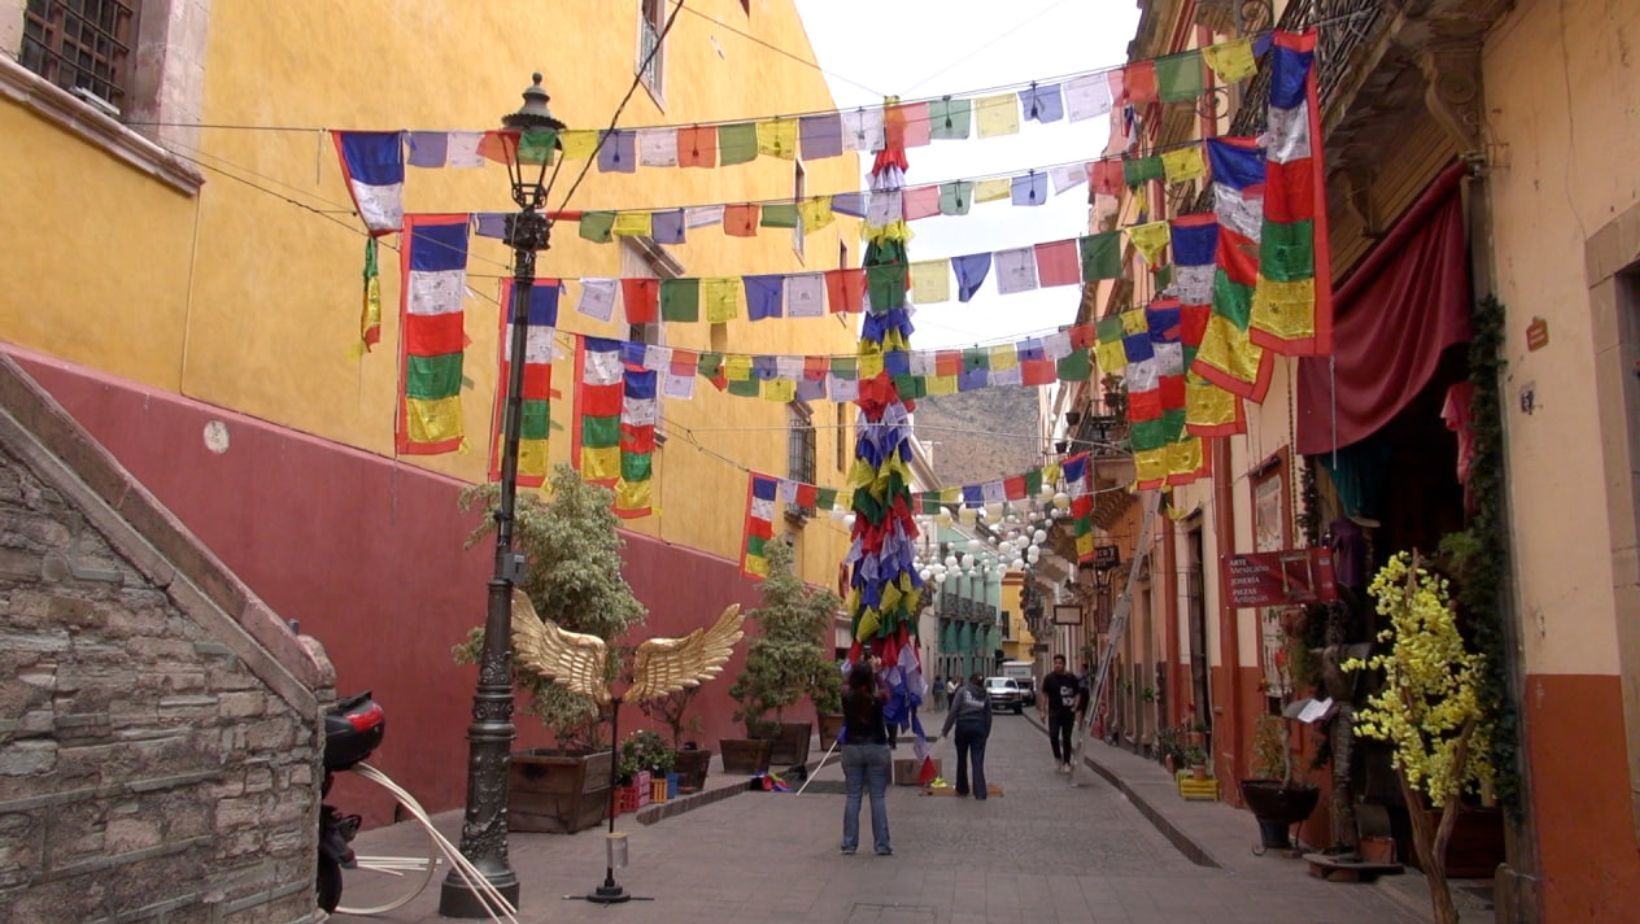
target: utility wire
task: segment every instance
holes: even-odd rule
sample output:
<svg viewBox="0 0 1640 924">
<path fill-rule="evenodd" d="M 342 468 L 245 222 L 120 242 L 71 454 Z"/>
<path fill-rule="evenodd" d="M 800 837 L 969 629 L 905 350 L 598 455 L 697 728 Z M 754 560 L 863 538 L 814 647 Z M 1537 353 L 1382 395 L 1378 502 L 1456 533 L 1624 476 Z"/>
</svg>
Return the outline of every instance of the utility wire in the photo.
<svg viewBox="0 0 1640 924">
<path fill-rule="evenodd" d="M 823 67 L 816 61 L 809 60 L 795 53 L 767 41 L 700 11 L 691 8 L 686 11 L 692 15 L 705 20 L 765 48 L 813 69 L 825 75 L 858 88 L 878 97 L 885 96 L 882 92 Z"/>
</svg>

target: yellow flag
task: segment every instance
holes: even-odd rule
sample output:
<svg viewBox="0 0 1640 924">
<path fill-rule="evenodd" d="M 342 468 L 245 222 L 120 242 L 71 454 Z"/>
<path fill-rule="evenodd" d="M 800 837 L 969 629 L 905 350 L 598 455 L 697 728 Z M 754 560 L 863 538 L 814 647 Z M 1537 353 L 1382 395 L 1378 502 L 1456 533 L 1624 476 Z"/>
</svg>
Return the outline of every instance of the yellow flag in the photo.
<svg viewBox="0 0 1640 924">
<path fill-rule="evenodd" d="M 910 276 L 913 294 L 916 304 L 928 304 L 948 301 L 950 297 L 950 273 L 948 260 L 914 261 L 910 266 Z"/>
<path fill-rule="evenodd" d="M 562 147 L 562 152 L 565 159 L 576 159 L 583 160 L 591 158 L 597 149 L 599 132 L 592 130 L 569 130 L 561 133 L 559 137 Z"/>
<path fill-rule="evenodd" d="M 1014 134 L 1019 131 L 1019 103 L 1015 92 L 977 98 L 974 103 L 978 128 L 978 136 L 982 138 Z"/>
<path fill-rule="evenodd" d="M 640 212 L 617 212 L 611 230 L 613 236 L 648 236 L 652 234 L 652 213 L 645 211 Z"/>
<path fill-rule="evenodd" d="M 1241 81 L 1253 75 L 1256 70 L 1256 63 L 1252 50 L 1251 39 L 1244 38 L 1207 47 L 1202 50 L 1203 57 L 1219 80 L 1226 83 L 1233 83 Z"/>
<path fill-rule="evenodd" d="M 1148 331 L 1148 321 L 1146 313 L 1142 310 L 1129 309 L 1121 312 L 1117 316 L 1122 322 L 1124 333 L 1130 335 Z"/>
<path fill-rule="evenodd" d="M 974 194 L 974 202 L 985 202 L 1009 198 L 1011 194 L 1011 182 L 1007 179 L 995 179 L 993 180 L 981 180 L 976 184 Z"/>
<path fill-rule="evenodd" d="M 1170 238 L 1169 224 L 1165 221 L 1161 221 L 1130 227 L 1127 230 L 1130 241 L 1150 265 L 1156 265 L 1164 248 L 1168 245 Z"/>
<path fill-rule="evenodd" d="M 738 303 L 742 282 L 741 277 L 705 277 L 701 283 L 702 294 L 705 305 L 705 312 L 708 323 L 723 323 L 736 319 L 739 315 Z"/>
<path fill-rule="evenodd" d="M 799 202 L 797 206 L 803 231 L 808 234 L 833 224 L 834 216 L 830 197 L 813 197 Z"/>
<path fill-rule="evenodd" d="M 860 354 L 858 358 L 858 375 L 861 380 L 871 379 L 882 373 L 884 369 L 884 359 L 882 353 L 869 352 Z"/>
<path fill-rule="evenodd" d="M 795 382 L 784 379 L 769 379 L 762 382 L 762 396 L 767 400 L 785 403 L 792 401 L 795 397 Z"/>
<path fill-rule="evenodd" d="M 776 119 L 756 124 L 756 134 L 759 153 L 790 160 L 795 159 L 797 150 L 797 121 L 792 119 Z"/>
<path fill-rule="evenodd" d="M 1171 184 L 1184 182 L 1206 176 L 1206 168 L 1200 147 L 1195 145 L 1164 152 L 1160 156 L 1162 161 L 1166 182 Z"/>
<path fill-rule="evenodd" d="M 1016 367 L 1019 361 L 1017 349 L 1014 344 L 1004 344 L 991 347 L 989 354 L 989 367 L 992 372 L 1001 371 Z"/>
<path fill-rule="evenodd" d="M 1126 367 L 1126 360 L 1125 349 L 1121 341 L 1106 343 L 1102 342 L 1095 345 L 1095 352 L 1096 362 L 1101 374 L 1106 375 L 1119 373 Z"/>
<path fill-rule="evenodd" d="M 934 375 L 927 377 L 927 394 L 932 395 L 948 395 L 957 393 L 958 378 L 954 375 Z"/>
<path fill-rule="evenodd" d="M 939 492 L 941 502 L 947 504 L 960 502 L 962 498 L 962 492 L 960 487 L 949 487 L 942 488 Z"/>
<path fill-rule="evenodd" d="M 753 366 L 752 359 L 749 355 L 741 354 L 729 354 L 725 358 L 723 367 L 725 378 L 731 381 L 746 381 L 751 379 Z"/>
<path fill-rule="evenodd" d="M 1141 487 L 1156 486 L 1166 481 L 1167 472 L 1167 450 L 1165 446 L 1157 449 L 1139 451 L 1134 454 L 1134 461 L 1137 472 L 1136 480 Z"/>
</svg>

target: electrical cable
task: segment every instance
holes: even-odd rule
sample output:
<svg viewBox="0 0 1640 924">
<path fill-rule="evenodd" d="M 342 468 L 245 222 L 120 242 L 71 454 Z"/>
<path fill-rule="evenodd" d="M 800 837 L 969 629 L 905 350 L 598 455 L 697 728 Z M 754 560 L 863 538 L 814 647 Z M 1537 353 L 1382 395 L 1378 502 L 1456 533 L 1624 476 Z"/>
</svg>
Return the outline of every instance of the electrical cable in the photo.
<svg viewBox="0 0 1640 924">
<path fill-rule="evenodd" d="M 692 15 L 705 20 L 761 46 L 806 66 L 813 68 L 820 73 L 856 87 L 878 97 L 886 95 L 880 91 L 825 68 L 816 61 L 809 61 L 797 54 L 780 47 L 700 11 L 691 8 L 686 11 Z"/>
</svg>

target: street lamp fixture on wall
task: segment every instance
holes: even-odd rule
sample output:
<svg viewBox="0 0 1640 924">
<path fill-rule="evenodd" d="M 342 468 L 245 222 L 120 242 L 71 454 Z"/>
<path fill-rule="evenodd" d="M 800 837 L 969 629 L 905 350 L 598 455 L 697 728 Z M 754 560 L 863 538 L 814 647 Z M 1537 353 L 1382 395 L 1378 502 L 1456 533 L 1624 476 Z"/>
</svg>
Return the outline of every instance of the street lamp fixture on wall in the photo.
<svg viewBox="0 0 1640 924">
<path fill-rule="evenodd" d="M 468 731 L 469 755 L 467 788 L 460 851 L 514 907 L 518 907 L 519 881 L 509 862 L 507 847 L 507 776 L 511 747 L 516 738 L 512 684 L 511 597 L 513 586 L 521 576 L 523 557 L 513 547 L 524 369 L 527 361 L 528 322 L 537 253 L 549 247 L 550 223 L 545 212 L 547 168 L 558 145 L 557 134 L 565 125 L 551 115 L 541 73 L 534 73 L 532 86 L 523 92 L 524 106 L 503 118 L 502 143 L 508 147 L 507 165 L 512 197 L 519 211 L 507 217 L 506 242 L 514 251 L 508 374 L 504 406 L 494 572 L 488 584 L 488 602 L 479 674 Z M 485 918 L 491 916 L 477 891 L 453 870 L 443 884 L 438 912 L 446 917 Z"/>
</svg>

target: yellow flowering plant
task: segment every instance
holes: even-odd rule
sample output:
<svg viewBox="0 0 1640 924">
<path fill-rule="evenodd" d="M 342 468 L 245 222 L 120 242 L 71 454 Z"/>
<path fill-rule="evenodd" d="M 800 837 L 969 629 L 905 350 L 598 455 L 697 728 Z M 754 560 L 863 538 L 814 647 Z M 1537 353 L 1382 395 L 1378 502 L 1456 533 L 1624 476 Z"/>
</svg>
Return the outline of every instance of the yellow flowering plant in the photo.
<svg viewBox="0 0 1640 924">
<path fill-rule="evenodd" d="M 1382 672 L 1384 683 L 1357 713 L 1355 735 L 1389 743 L 1413 827 L 1414 845 L 1429 882 L 1437 922 L 1458 920 L 1446 881 L 1445 856 L 1462 794 L 1489 785 L 1494 775 L 1490 760 L 1491 715 L 1478 696 L 1487 663 L 1481 654 L 1468 650 L 1458 630 L 1448 580 L 1426 569 L 1416 554 L 1398 553 L 1380 570 L 1369 587 L 1379 615 L 1389 618 L 1389 626 L 1377 636 L 1389 648 L 1366 659 L 1351 659 L 1340 666 L 1347 671 L 1373 670 Z M 1432 826 L 1429 809 L 1440 810 L 1439 821 Z"/>
</svg>

